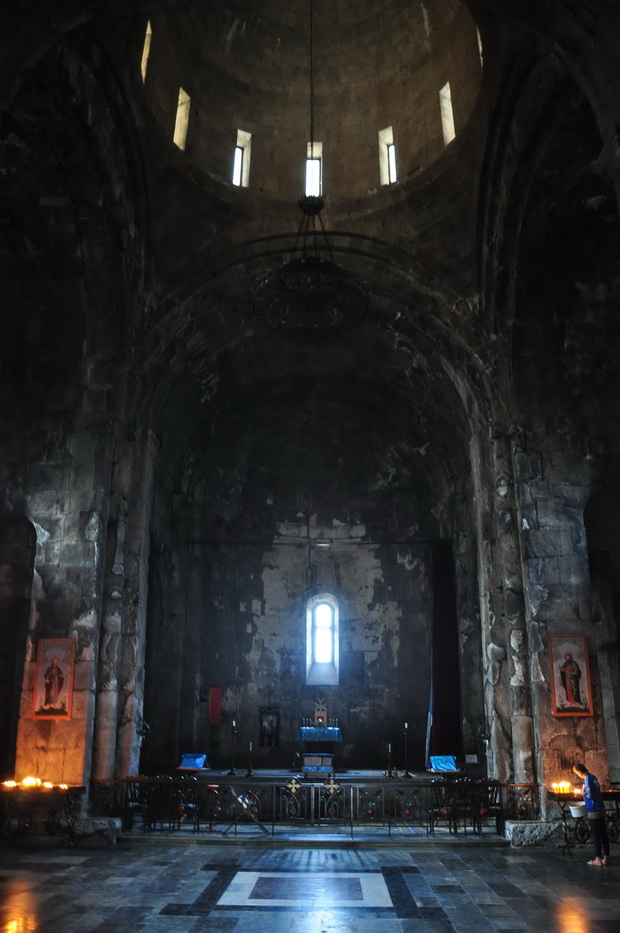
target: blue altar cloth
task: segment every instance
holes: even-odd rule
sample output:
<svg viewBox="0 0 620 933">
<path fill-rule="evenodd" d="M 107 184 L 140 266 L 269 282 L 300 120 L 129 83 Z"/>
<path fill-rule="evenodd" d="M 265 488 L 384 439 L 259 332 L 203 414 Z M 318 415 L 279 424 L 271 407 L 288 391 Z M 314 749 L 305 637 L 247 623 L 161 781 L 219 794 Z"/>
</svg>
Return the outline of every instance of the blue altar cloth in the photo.
<svg viewBox="0 0 620 933">
<path fill-rule="evenodd" d="M 340 743 L 343 741 L 341 731 L 339 727 L 316 726 L 301 726 L 298 731 L 297 742 L 315 742 Z"/>
</svg>

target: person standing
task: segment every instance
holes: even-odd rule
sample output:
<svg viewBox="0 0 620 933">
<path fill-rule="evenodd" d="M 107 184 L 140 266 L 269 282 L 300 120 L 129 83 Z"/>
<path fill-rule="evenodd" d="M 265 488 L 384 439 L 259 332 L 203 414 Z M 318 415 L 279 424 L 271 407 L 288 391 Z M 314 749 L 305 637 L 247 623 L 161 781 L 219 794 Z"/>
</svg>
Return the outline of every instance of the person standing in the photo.
<svg viewBox="0 0 620 933">
<path fill-rule="evenodd" d="M 587 864 L 598 866 L 610 864 L 610 846 L 606 823 L 606 811 L 598 779 L 589 772 L 585 764 L 578 762 L 573 765 L 572 771 L 583 780 L 582 792 L 595 852 L 595 857 Z"/>
</svg>

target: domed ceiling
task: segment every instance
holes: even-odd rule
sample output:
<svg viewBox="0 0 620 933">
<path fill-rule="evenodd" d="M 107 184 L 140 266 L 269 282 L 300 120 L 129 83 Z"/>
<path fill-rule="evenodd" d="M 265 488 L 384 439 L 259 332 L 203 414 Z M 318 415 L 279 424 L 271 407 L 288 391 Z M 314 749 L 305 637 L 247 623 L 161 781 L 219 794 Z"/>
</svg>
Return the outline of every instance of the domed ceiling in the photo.
<svg viewBox="0 0 620 933">
<path fill-rule="evenodd" d="M 479 90 L 481 66 L 477 30 L 467 8 L 460 0 L 393 0 L 387 3 L 376 0 L 343 0 L 335 5 L 327 0 L 267 0 L 258 4 L 250 0 L 194 2 L 157 4 L 149 15 L 152 34 L 145 80 L 146 98 L 162 126 L 172 135 L 179 89 L 189 96 L 189 122 L 184 150 L 190 164 L 225 183 L 231 182 L 233 153 L 239 130 L 251 137 L 251 166 L 248 187 L 270 198 L 293 203 L 302 192 L 307 144 L 310 140 L 311 84 L 314 136 L 323 151 L 323 194 L 328 198 L 358 198 L 374 194 L 381 182 L 378 133 L 390 128 L 395 149 L 398 180 L 413 178 L 439 158 L 446 147 L 440 92 L 449 86 L 456 133 L 467 124 Z"/>
<path fill-rule="evenodd" d="M 302 500 L 325 514 L 356 515 L 387 534 L 397 526 L 428 538 L 437 532 L 439 515 L 455 492 L 455 476 L 465 477 L 469 426 L 463 387 L 454 385 L 456 330 L 463 323 L 453 311 L 472 267 L 461 260 L 474 239 L 459 242 L 454 231 L 457 211 L 467 211 L 466 224 L 472 227 L 471 192 L 461 168 L 462 139 L 476 104 L 482 75 L 478 32 L 465 4 L 458 0 L 309 2 L 189 2 L 182 5 L 165 0 L 148 8 L 150 43 L 140 93 L 166 143 L 145 148 L 162 195 L 152 204 L 160 312 L 145 358 L 165 470 L 233 526 L 272 500 L 282 516 Z M 258 285 L 300 249 L 298 200 L 302 193 L 312 116 L 314 140 L 322 145 L 326 240 L 322 254 L 367 287 L 371 309 L 352 330 L 304 343 L 303 335 L 269 331 L 252 311 Z M 240 130 L 251 138 L 251 165 L 247 185 L 232 185 L 233 154 Z M 397 181 L 381 185 L 380 134 L 390 127 L 396 152 Z M 180 91 L 189 98 L 187 135 L 181 147 L 172 143 Z M 449 86 L 455 144 L 446 135 L 441 93 Z"/>
</svg>

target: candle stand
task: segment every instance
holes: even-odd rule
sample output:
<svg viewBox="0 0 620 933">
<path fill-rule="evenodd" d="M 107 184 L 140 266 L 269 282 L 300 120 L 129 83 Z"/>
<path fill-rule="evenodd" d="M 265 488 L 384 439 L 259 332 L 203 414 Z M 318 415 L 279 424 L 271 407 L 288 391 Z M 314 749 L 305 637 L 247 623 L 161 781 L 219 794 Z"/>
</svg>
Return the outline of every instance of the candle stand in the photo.
<svg viewBox="0 0 620 933">
<path fill-rule="evenodd" d="M 228 775 L 232 776 L 236 775 L 235 765 L 235 757 L 236 739 L 237 731 L 236 726 L 236 722 L 234 719 L 232 722 L 232 731 L 231 754 L 231 766 Z"/>
<path fill-rule="evenodd" d="M 253 747 L 252 742 L 250 742 L 249 749 L 249 760 L 248 767 L 246 772 L 245 777 L 253 777 L 252 756 Z"/>
<path fill-rule="evenodd" d="M 408 771 L 408 723 L 405 723 L 403 735 L 404 737 L 404 778 L 412 778 L 412 774 Z"/>
</svg>

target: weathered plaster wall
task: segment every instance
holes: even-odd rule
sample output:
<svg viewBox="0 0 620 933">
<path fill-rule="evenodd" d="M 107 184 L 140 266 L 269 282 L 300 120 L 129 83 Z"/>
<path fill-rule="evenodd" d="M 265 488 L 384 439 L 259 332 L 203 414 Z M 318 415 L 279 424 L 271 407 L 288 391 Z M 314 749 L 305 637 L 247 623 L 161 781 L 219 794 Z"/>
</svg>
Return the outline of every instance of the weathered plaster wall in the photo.
<svg viewBox="0 0 620 933">
<path fill-rule="evenodd" d="M 331 528 L 312 527 L 310 540 L 305 527 L 280 525 L 279 535 L 267 550 L 254 544 L 231 543 L 217 547 L 192 545 L 190 593 L 196 598 L 188 600 L 186 630 L 178 639 L 192 644 L 187 660 L 198 657 L 198 686 L 188 693 L 183 715 L 194 723 L 193 735 L 186 728 L 185 739 L 208 751 L 215 764 L 226 765 L 232 752 L 231 721 L 237 722 L 237 753 L 246 756 L 252 740 L 255 766 L 290 767 L 300 749 L 296 733 L 303 718 L 312 716 L 317 698 L 324 697 L 330 717 L 340 721 L 345 743 L 336 751 L 339 767 L 386 767 L 388 741 L 402 758 L 401 737 L 404 721 L 409 721 L 410 763 L 422 768 L 430 683 L 430 634 L 432 602 L 428 545 L 374 544 L 364 539 L 364 526 Z M 340 613 L 340 683 L 336 686 L 306 686 L 306 602 L 312 594 L 326 591 L 338 598 Z M 282 718 L 279 747 L 259 748 L 259 706 L 278 706 Z M 222 725 L 207 725 L 204 706 L 210 686 L 223 689 Z M 164 732 L 158 740 L 160 762 L 192 748 L 177 749 Z M 161 641 L 156 650 L 162 667 L 164 658 L 172 659 L 179 648 Z M 161 678 L 158 691 L 168 697 L 163 706 L 175 707 L 175 695 Z M 316 541 L 325 538 L 327 530 L 332 538 L 330 547 L 316 547 Z M 149 757 L 154 760 L 153 739 L 149 739 Z"/>
<path fill-rule="evenodd" d="M 342 766 L 379 766 L 387 761 L 385 742 L 397 742 L 403 722 L 409 720 L 412 740 L 420 764 L 429 691 L 429 611 L 428 557 L 423 548 L 374 545 L 341 538 L 326 549 L 295 545 L 277 545 L 263 555 L 260 576 L 247 572 L 243 554 L 220 555 L 215 572 L 220 578 L 219 587 L 213 578 L 210 608 L 204 621 L 204 636 L 218 646 L 214 658 L 205 658 L 202 682 L 222 685 L 225 723 L 234 717 L 240 724 L 240 746 L 257 737 L 258 705 L 277 705 L 281 711 L 281 743 L 277 753 L 265 756 L 270 764 L 288 764 L 297 750 L 296 733 L 302 718 L 312 716 L 317 696 L 325 697 L 329 716 L 340 719 L 345 745 L 337 751 Z M 340 685 L 331 687 L 305 686 L 307 597 L 318 591 L 334 593 L 340 604 Z M 227 648 L 231 631 L 237 634 L 235 645 Z M 309 589 L 309 560 L 314 585 Z M 217 744 L 223 740 L 217 731 L 212 740 Z M 233 594 L 240 600 L 236 606 L 230 605 Z"/>
<path fill-rule="evenodd" d="M 79 437 L 68 443 L 66 450 L 74 455 L 72 461 L 47 470 L 47 485 L 43 490 L 29 489 L 30 508 L 37 535 L 37 551 L 32 595 L 36 608 L 31 617 L 20 712 L 15 772 L 18 779 L 30 774 L 56 782 L 83 783 L 90 770 L 93 728 L 95 675 L 98 646 L 99 603 L 102 574 L 103 530 L 99 508 L 106 500 L 101 486 L 97 495 L 99 468 L 105 464 L 97 458 L 105 452 L 94 439 Z M 42 637 L 75 639 L 75 662 L 71 719 L 67 721 L 33 720 L 32 715 L 37 640 Z M 50 500 L 51 478 L 55 471 L 58 479 L 54 497 Z M 72 479 L 65 486 L 65 468 Z"/>
</svg>

